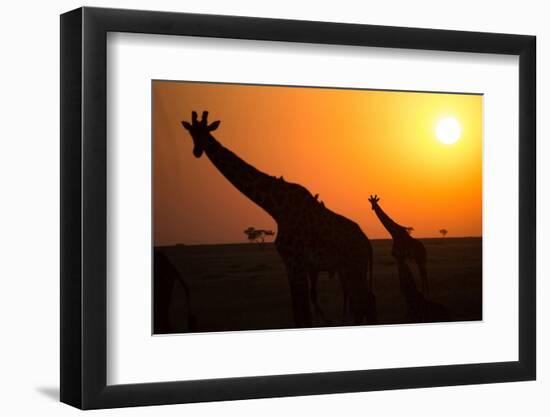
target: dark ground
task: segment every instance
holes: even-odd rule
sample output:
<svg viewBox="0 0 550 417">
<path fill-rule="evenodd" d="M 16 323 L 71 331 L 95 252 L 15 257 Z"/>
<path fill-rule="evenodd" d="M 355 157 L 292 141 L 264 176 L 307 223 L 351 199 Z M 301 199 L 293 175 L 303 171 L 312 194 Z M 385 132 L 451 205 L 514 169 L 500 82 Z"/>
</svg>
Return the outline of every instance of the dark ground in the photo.
<svg viewBox="0 0 550 417">
<path fill-rule="evenodd" d="M 166 287 L 163 292 L 168 300 L 168 310 L 160 325 L 158 317 L 155 326 L 163 329 L 155 333 L 206 332 L 240 330 L 293 328 L 289 289 L 283 265 L 273 245 L 265 244 L 263 251 L 256 243 L 188 246 L 184 245 L 157 248 L 164 254 L 187 285 L 193 318 L 189 320 L 188 299 L 180 282 L 173 285 L 157 268 L 155 289 Z M 450 314 L 450 321 L 482 320 L 482 238 L 439 238 L 435 239 L 421 239 L 428 251 L 428 276 L 430 288 L 429 300 L 444 306 Z M 391 240 L 373 240 L 375 289 L 379 325 L 410 323 L 404 298 L 400 292 L 396 263 L 391 255 Z M 329 279 L 325 272 L 319 277 L 318 290 L 320 304 L 330 324 L 315 322 L 315 327 L 341 325 L 342 297 L 338 278 Z M 157 298 L 156 307 L 162 307 Z"/>
</svg>

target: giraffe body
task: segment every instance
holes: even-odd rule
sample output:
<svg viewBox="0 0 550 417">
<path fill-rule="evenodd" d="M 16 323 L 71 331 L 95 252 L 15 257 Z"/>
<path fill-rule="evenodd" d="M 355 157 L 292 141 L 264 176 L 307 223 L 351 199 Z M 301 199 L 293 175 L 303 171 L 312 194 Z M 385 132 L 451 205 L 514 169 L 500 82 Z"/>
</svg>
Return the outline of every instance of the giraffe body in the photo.
<svg viewBox="0 0 550 417">
<path fill-rule="evenodd" d="M 297 212 L 276 220 L 278 224 L 278 233 L 275 244 L 290 276 L 309 274 L 310 280 L 309 294 L 315 313 L 325 320 L 317 300 L 316 287 L 318 272 L 327 271 L 333 275 L 337 273 L 341 281 L 344 301 L 343 318 L 345 320 L 348 303 L 355 323 L 361 322 L 363 317 L 367 318 L 367 322 L 375 322 L 375 312 L 364 309 L 373 308 L 374 298 L 368 291 L 368 282 L 372 277 L 372 248 L 369 240 L 357 224 L 346 218 L 333 212 L 310 198 L 300 204 L 295 204 Z M 300 298 L 306 297 L 300 293 L 307 289 L 296 287 Z"/>
</svg>

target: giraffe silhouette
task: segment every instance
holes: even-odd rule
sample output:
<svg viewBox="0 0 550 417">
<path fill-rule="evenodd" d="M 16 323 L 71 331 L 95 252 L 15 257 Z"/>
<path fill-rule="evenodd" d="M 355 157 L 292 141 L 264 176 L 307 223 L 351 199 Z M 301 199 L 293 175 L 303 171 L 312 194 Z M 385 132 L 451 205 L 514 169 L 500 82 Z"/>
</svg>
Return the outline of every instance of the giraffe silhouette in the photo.
<svg viewBox="0 0 550 417">
<path fill-rule="evenodd" d="M 393 221 L 381 208 L 378 203 L 380 198 L 376 195 L 369 198 L 373 209 L 381 222 L 391 235 L 393 239 L 392 254 L 397 262 L 400 290 L 405 299 L 407 306 L 409 322 L 424 322 L 447 321 L 451 320 L 451 315 L 447 308 L 435 302 L 426 299 L 427 292 L 426 251 L 423 244 L 410 236 L 406 228 Z M 423 291 L 418 291 L 412 272 L 407 262 L 408 259 L 413 259 L 417 264 L 421 276 Z"/>
<path fill-rule="evenodd" d="M 175 328 L 191 332 L 197 330 L 197 319 L 192 310 L 190 289 L 187 283 L 166 255 L 159 249 L 155 248 L 154 253 L 154 289 L 153 294 L 154 316 L 154 333 L 159 334 L 172 333 Z M 176 318 L 171 316 L 170 305 L 174 296 L 174 290 L 177 285 L 181 286 L 184 294 L 184 298 L 177 301 L 185 306 L 185 313 L 184 317 L 177 318 L 178 323 L 173 323 Z"/>
<path fill-rule="evenodd" d="M 380 221 L 392 237 L 393 241 L 392 250 L 392 254 L 398 262 L 405 262 L 409 259 L 413 260 L 416 264 L 420 275 L 422 292 L 426 297 L 429 291 L 426 266 L 427 256 L 426 250 L 423 243 L 409 235 L 408 228 L 400 225 L 391 219 L 382 209 L 378 203 L 380 199 L 377 195 L 371 196 L 369 198 L 372 208 Z"/>
<path fill-rule="evenodd" d="M 375 296 L 369 290 L 369 282 L 372 278 L 372 248 L 369 240 L 356 223 L 328 209 L 322 204 L 304 187 L 298 184 L 287 182 L 282 176 L 278 178 L 262 172 L 243 160 L 216 140 L 211 133 L 219 127 L 220 121 L 208 123 L 208 112 L 203 112 L 202 120 L 198 120 L 197 113 L 193 111 L 191 123 L 182 120 L 182 125 L 190 134 L 194 144 L 193 155 L 199 159 L 204 153 L 215 167 L 234 187 L 269 214 L 277 223 L 278 230 L 274 244 L 285 266 L 289 285 L 294 323 L 298 327 L 310 327 L 312 323 L 310 301 L 313 297 L 309 283 L 311 277 L 322 271 L 336 270 L 344 283 L 345 291 L 349 296 L 349 303 L 355 324 L 376 322 Z"/>
</svg>

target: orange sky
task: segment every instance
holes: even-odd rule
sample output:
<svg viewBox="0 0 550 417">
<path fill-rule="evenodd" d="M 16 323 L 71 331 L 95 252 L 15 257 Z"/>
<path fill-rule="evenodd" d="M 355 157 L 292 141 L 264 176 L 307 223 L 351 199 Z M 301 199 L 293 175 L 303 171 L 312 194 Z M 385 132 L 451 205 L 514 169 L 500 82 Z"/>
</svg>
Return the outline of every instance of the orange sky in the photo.
<svg viewBox="0 0 550 417">
<path fill-rule="evenodd" d="M 356 221 L 370 238 L 390 238 L 370 208 L 369 194 L 379 194 L 381 207 L 399 224 L 414 227 L 416 237 L 439 236 L 438 229 L 449 229 L 449 236 L 482 236 L 482 95 L 472 95 L 282 87 L 250 85 L 153 81 L 153 131 L 154 237 L 155 245 L 246 242 L 243 230 L 250 226 L 276 230 L 276 224 L 267 214 L 238 191 L 218 172 L 205 155 L 197 160 L 192 153 L 192 139 L 181 126 L 181 120 L 191 120 L 191 110 L 210 111 L 209 121 L 221 120 L 221 125 L 214 135 L 220 142 L 250 164 L 270 175 L 284 176 L 285 180 L 302 184 L 334 211 Z M 442 117 L 455 117 L 462 127 L 461 138 L 454 145 L 444 145 L 436 139 L 435 126 Z"/>
</svg>

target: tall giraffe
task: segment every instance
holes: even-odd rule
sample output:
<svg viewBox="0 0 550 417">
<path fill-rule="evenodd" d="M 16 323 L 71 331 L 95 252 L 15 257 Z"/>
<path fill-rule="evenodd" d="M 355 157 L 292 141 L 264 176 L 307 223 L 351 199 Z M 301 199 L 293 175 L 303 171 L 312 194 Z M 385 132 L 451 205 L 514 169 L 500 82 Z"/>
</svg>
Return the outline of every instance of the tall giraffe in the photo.
<svg viewBox="0 0 550 417">
<path fill-rule="evenodd" d="M 312 325 L 312 318 L 310 306 L 310 296 L 309 277 L 321 271 L 336 270 L 344 283 L 355 324 L 376 322 L 375 297 L 369 290 L 368 282 L 372 279 L 372 248 L 369 240 L 356 223 L 329 210 L 322 204 L 304 187 L 264 173 L 247 163 L 217 141 L 210 133 L 219 127 L 220 120 L 208 125 L 208 112 L 204 111 L 199 122 L 196 112 L 192 112 L 192 122 L 182 121 L 182 125 L 191 135 L 194 147 L 193 153 L 198 159 L 204 153 L 219 172 L 237 189 L 265 211 L 276 221 L 278 229 L 275 246 L 285 266 L 290 289 L 294 322 L 297 327 L 308 327 Z"/>
<path fill-rule="evenodd" d="M 407 228 L 396 223 L 384 212 L 378 203 L 380 199 L 377 195 L 371 196 L 369 198 L 372 208 L 383 225 L 393 238 L 392 254 L 399 263 L 411 259 L 415 262 L 419 271 L 421 282 L 422 293 L 427 296 L 429 292 L 426 265 L 427 255 L 424 245 L 418 240 L 412 237 L 407 230 Z"/>
</svg>

